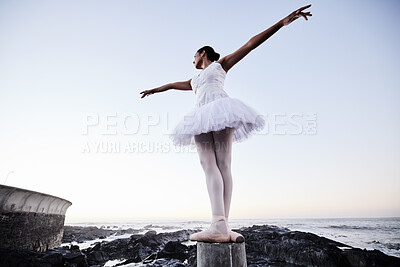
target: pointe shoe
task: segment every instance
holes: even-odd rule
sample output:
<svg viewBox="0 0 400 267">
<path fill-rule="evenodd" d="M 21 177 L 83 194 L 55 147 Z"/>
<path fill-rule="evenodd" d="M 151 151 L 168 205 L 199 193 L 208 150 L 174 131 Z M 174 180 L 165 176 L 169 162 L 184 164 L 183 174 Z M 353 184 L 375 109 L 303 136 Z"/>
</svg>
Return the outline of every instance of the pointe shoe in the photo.
<svg viewBox="0 0 400 267">
<path fill-rule="evenodd" d="M 230 241 L 236 243 L 240 243 L 244 242 L 245 239 L 244 239 L 243 235 L 240 234 L 236 232 L 231 231 L 229 232 L 230 236 Z"/>
<path fill-rule="evenodd" d="M 189 239 L 192 241 L 206 242 L 215 243 L 221 243 L 230 242 L 231 238 L 230 234 L 229 232 L 225 233 L 223 233 L 215 227 L 211 227 L 215 224 L 222 221 L 223 221 L 224 223 L 225 219 L 221 219 L 217 221 L 213 223 L 212 223 L 210 228 L 201 232 L 190 235 Z"/>
<path fill-rule="evenodd" d="M 243 235 L 240 234 L 236 232 L 231 231 L 228 224 L 228 218 L 225 218 L 226 223 L 230 236 L 230 241 L 236 243 L 240 243 L 244 242 L 245 239 L 244 239 Z"/>
</svg>

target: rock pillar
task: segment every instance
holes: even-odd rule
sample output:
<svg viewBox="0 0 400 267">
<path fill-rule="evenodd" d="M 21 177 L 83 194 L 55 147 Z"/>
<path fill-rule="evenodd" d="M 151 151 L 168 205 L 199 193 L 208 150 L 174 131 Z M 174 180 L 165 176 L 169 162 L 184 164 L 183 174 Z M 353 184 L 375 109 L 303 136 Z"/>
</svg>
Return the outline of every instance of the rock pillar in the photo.
<svg viewBox="0 0 400 267">
<path fill-rule="evenodd" d="M 197 242 L 197 266 L 200 267 L 246 267 L 247 265 L 245 247 L 245 243 L 213 243 Z"/>
</svg>

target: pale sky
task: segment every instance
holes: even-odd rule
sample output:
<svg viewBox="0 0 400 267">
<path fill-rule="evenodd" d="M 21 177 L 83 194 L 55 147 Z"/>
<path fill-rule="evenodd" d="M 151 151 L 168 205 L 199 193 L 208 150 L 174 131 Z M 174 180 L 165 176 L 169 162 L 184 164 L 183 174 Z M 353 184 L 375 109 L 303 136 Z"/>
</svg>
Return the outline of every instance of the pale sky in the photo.
<svg viewBox="0 0 400 267">
<path fill-rule="evenodd" d="M 232 167 L 234 183 L 231 218 L 300 218 L 400 216 L 400 50 L 400 3 L 396 0 L 379 2 L 370 0 L 309 2 L 305 1 L 153 1 L 2 1 L 0 7 L 0 183 L 55 195 L 69 200 L 74 204 L 67 210 L 67 221 L 71 222 L 152 219 L 210 218 L 211 212 L 202 168 L 196 150 L 174 148 L 168 137 L 173 128 L 195 104 L 195 92 L 174 90 L 140 99 L 140 91 L 157 87 L 170 82 L 187 80 L 200 72 L 193 67 L 193 55 L 201 46 L 210 45 L 223 56 L 232 53 L 251 38 L 301 6 L 312 4 L 310 10 L 313 15 L 308 22 L 301 18 L 281 30 L 252 52 L 229 71 L 224 88 L 230 96 L 242 100 L 265 116 L 267 127 L 244 142 L 233 144 Z"/>
</svg>

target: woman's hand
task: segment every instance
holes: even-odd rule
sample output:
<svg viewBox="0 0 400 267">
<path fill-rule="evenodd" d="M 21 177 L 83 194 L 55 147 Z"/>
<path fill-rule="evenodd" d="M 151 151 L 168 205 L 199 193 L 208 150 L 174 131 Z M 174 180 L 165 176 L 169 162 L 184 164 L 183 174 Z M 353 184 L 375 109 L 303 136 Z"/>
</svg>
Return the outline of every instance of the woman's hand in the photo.
<svg viewBox="0 0 400 267">
<path fill-rule="evenodd" d="M 157 91 L 158 93 L 157 88 L 153 88 L 155 89 L 146 90 L 139 93 L 144 95 L 141 96 L 141 98 L 145 98 L 143 97 L 156 93 Z"/>
<path fill-rule="evenodd" d="M 297 19 L 301 16 L 302 16 L 307 20 L 308 20 L 307 16 L 311 16 L 313 15 L 309 12 L 301 12 L 305 9 L 309 8 L 311 5 L 312 4 L 305 6 L 300 8 L 297 10 L 293 12 L 283 19 L 282 20 L 283 25 L 285 26 L 289 25 L 289 24 Z"/>
</svg>

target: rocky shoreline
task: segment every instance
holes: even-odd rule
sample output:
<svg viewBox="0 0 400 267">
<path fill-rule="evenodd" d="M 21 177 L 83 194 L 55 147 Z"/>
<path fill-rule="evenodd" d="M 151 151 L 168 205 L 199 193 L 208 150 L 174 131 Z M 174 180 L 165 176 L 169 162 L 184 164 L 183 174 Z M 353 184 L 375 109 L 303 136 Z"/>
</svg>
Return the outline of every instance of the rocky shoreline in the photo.
<svg viewBox="0 0 400 267">
<path fill-rule="evenodd" d="M 104 239 L 112 235 L 131 235 L 127 238 L 121 238 L 110 241 L 101 241 L 86 249 L 80 249 L 77 245 L 64 246 L 44 252 L 0 250 L 0 266 L 36 266 L 40 267 L 61 266 L 75 266 L 80 267 L 93 266 L 104 266 L 108 261 L 116 260 L 115 266 L 121 266 L 132 263 L 136 266 L 159 267 L 164 266 L 196 266 L 196 246 L 183 244 L 188 240 L 189 235 L 197 231 L 191 230 L 183 230 L 166 233 L 158 233 L 152 230 L 148 231 L 144 234 L 139 234 L 139 230 L 131 229 L 122 230 L 114 229 L 105 229 L 94 227 L 78 227 L 66 226 L 64 230 L 63 243 L 80 242 L 91 240 Z M 329 267 L 338 266 L 342 267 L 351 266 L 400 266 L 400 258 L 389 256 L 377 250 L 364 250 L 356 248 L 313 234 L 267 225 L 234 229 L 245 237 L 246 241 L 247 263 L 249 267 L 274 266 L 284 267 L 305 266 L 320 266 Z"/>
</svg>

